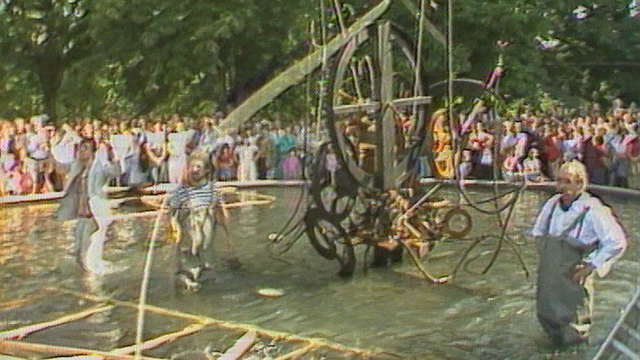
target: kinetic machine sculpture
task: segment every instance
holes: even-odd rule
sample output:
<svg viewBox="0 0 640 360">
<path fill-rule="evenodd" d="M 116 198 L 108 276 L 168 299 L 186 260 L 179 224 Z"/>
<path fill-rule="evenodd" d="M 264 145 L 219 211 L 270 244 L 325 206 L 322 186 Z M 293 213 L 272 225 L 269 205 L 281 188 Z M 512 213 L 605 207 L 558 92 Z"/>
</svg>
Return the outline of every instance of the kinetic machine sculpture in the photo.
<svg viewBox="0 0 640 360">
<path fill-rule="evenodd" d="M 451 72 L 448 80 L 429 83 L 422 66 L 422 37 L 425 29 L 445 46 L 445 38 L 426 18 L 426 2 L 422 1 L 421 10 L 408 1 L 401 2 L 414 14 L 418 14 L 420 21 L 417 45 L 400 29 L 390 21 L 380 20 L 393 1 L 387 0 L 379 2 L 347 29 L 340 17 L 340 33 L 323 47 L 280 74 L 228 115 L 221 127 L 227 130 L 241 125 L 290 87 L 301 82 L 319 68 L 323 69 L 323 88 L 320 95 L 321 118 L 327 130 L 329 141 L 321 145 L 314 157 L 310 179 L 309 193 L 311 200 L 302 221 L 286 232 L 289 236 L 275 235 L 274 242 L 287 242 L 286 249 L 305 232 L 319 256 L 339 262 L 339 276 L 352 277 L 356 268 L 356 245 L 365 245 L 374 248 L 373 264 L 380 265 L 401 259 L 404 247 L 426 278 L 433 282 L 444 282 L 449 278 L 431 276 L 418 259 L 444 239 L 462 239 L 471 229 L 471 217 L 464 208 L 471 206 L 485 213 L 496 214 L 503 229 L 491 263 L 495 260 L 506 234 L 502 212 L 513 208 L 517 198 L 517 189 L 500 195 L 496 187 L 494 196 L 479 203 L 496 203 L 492 209 L 484 209 L 465 193 L 454 202 L 433 196 L 441 187 L 440 182 L 426 193 L 414 170 L 419 156 L 429 157 L 437 176 L 450 179 L 463 194 L 464 189 L 454 171 L 465 135 L 459 128 L 467 128 L 488 111 L 485 100 L 476 101 L 463 121 L 454 120 L 453 104 L 449 104 L 448 111 L 432 112 L 434 101 L 449 101 L 456 89 L 468 89 L 472 99 L 488 93 L 492 94 L 502 72 L 500 65 L 488 82 L 465 79 L 454 79 Z M 450 154 L 444 164 L 427 149 L 433 148 L 435 143 Z M 469 249 L 454 269 L 453 274 L 462 266 Z M 340 5 L 336 1 L 335 8 L 339 18 Z M 473 242 L 471 248 L 481 242 L 484 238 Z M 439 95 L 435 100 L 428 92 Z M 497 204 L 506 198 L 506 204 Z"/>
</svg>

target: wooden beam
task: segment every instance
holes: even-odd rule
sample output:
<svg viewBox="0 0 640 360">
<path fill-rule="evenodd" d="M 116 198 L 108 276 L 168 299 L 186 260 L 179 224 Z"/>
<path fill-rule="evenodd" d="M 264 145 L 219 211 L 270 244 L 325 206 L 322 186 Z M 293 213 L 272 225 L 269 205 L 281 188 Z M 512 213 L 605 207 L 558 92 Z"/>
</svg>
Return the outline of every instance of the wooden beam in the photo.
<svg viewBox="0 0 640 360">
<path fill-rule="evenodd" d="M 380 109 L 380 102 L 371 102 L 367 103 L 350 105 L 342 105 L 334 107 L 334 113 L 342 115 L 363 112 L 374 112 Z M 420 96 L 416 97 L 397 99 L 393 100 L 392 103 L 395 108 L 407 107 L 415 105 L 423 105 L 432 103 L 433 98 L 429 96 Z"/>
<path fill-rule="evenodd" d="M 0 340 L 15 339 L 20 339 L 32 333 L 63 324 L 79 320 L 87 317 L 91 315 L 107 311 L 112 309 L 115 307 L 111 305 L 107 306 L 103 306 L 96 308 L 90 309 L 74 314 L 62 317 L 58 319 L 51 321 L 26 326 L 8 331 L 0 332 Z"/>
<path fill-rule="evenodd" d="M 126 347 L 117 349 L 110 352 L 111 354 L 120 355 L 124 355 L 133 353 L 139 349 L 143 351 L 155 348 L 162 345 L 176 340 L 179 338 L 195 333 L 203 329 L 206 326 L 203 324 L 192 324 L 180 331 L 163 335 L 157 338 L 152 339 L 144 342 L 138 346 L 137 345 L 133 345 Z"/>
<path fill-rule="evenodd" d="M 302 348 L 291 352 L 280 356 L 274 359 L 275 360 L 287 360 L 296 358 L 303 355 L 312 350 L 316 347 L 312 345 L 308 345 Z"/>
<path fill-rule="evenodd" d="M 337 35 L 325 46 L 296 63 L 280 74 L 261 88 L 228 115 L 224 121 L 220 124 L 220 128 L 224 131 L 228 131 L 237 128 L 250 119 L 259 111 L 266 106 L 292 86 L 301 82 L 325 61 L 326 57 L 330 57 L 337 53 L 341 48 L 347 44 L 360 32 L 365 29 L 382 16 L 387 10 L 391 4 L 391 0 L 382 0 L 367 13 L 359 19 L 346 31 L 346 35 L 341 34 Z"/>
<path fill-rule="evenodd" d="M 425 17 L 424 22 L 424 26 L 427 31 L 432 34 L 437 41 L 442 45 L 446 45 L 446 39 L 442 32 L 432 23 Z M 412 2 L 409 0 L 402 0 L 402 2 L 409 11 L 415 16 L 419 18 L 421 15 L 420 9 Z"/>
<path fill-rule="evenodd" d="M 19 300 L 14 300 L 0 304 L 0 310 L 7 309 L 12 309 L 20 306 L 30 301 L 29 299 L 17 299 Z"/>
<path fill-rule="evenodd" d="M 334 113 L 341 115 L 346 115 L 355 113 L 366 112 L 374 112 L 380 110 L 380 104 L 377 102 L 373 102 L 371 103 L 367 103 L 351 105 L 341 105 L 334 108 Z"/>
<path fill-rule="evenodd" d="M 250 331 L 255 331 L 258 335 L 267 337 L 276 340 L 292 342 L 301 342 L 310 344 L 319 347 L 346 353 L 350 353 L 366 357 L 374 357 L 383 354 L 398 357 L 403 357 L 402 355 L 396 354 L 381 350 L 368 350 L 350 347 L 328 341 L 324 339 L 303 337 L 293 334 L 282 332 L 263 329 L 257 326 L 228 321 L 224 321 L 208 317 L 195 315 L 178 311 L 146 304 L 145 307 L 146 311 L 162 315 L 185 319 L 197 322 L 206 325 L 214 325 L 224 329 Z M 46 290 L 54 292 L 60 292 L 76 296 L 90 301 L 103 302 L 109 302 L 115 305 L 136 309 L 138 308 L 138 304 L 136 303 L 92 295 L 59 288 L 46 288 Z"/>
<path fill-rule="evenodd" d="M 253 346 L 257 339 L 257 335 L 256 331 L 251 330 L 246 333 L 230 348 L 220 357 L 219 356 L 218 360 L 236 360 L 243 356 L 249 349 Z"/>
<path fill-rule="evenodd" d="M 419 96 L 415 97 L 405 98 L 396 99 L 392 101 L 393 106 L 397 108 L 400 107 L 407 107 L 417 105 L 422 105 L 431 104 L 433 100 L 433 97 L 429 96 Z"/>
<path fill-rule="evenodd" d="M 118 355 L 96 350 L 79 348 L 67 347 L 51 345 L 36 344 L 19 341 L 4 340 L 6 341 L 0 341 L 0 354 L 14 355 L 17 353 L 30 353 L 45 354 L 47 357 L 52 356 L 70 356 L 93 355 L 101 356 L 104 360 L 136 360 L 132 355 Z M 149 357 L 140 357 L 139 360 L 162 360 L 164 359 Z"/>
<path fill-rule="evenodd" d="M 395 145 L 396 132 L 394 117 L 393 101 L 394 91 L 394 70 L 393 65 L 394 61 L 392 49 L 391 32 L 391 24 L 388 20 L 378 25 L 378 54 L 380 66 L 380 101 L 383 105 L 381 114 L 381 118 L 377 119 L 379 123 L 378 127 L 378 147 L 379 151 L 376 151 L 376 169 L 377 177 L 376 181 L 379 188 L 386 190 L 391 189 L 395 187 L 394 168 L 395 170 Z"/>
</svg>

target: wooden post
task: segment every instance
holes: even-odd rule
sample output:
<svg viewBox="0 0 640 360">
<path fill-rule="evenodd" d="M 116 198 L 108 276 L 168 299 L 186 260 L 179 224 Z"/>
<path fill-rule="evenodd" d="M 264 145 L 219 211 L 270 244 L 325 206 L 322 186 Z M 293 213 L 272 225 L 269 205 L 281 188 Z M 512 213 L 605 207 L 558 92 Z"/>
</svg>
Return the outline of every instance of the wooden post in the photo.
<svg viewBox="0 0 640 360">
<path fill-rule="evenodd" d="M 380 89 L 380 101 L 382 110 L 378 128 L 379 132 L 376 169 L 378 187 L 384 190 L 395 188 L 395 153 L 394 149 L 395 145 L 395 130 L 393 104 L 394 93 L 394 81 L 393 58 L 391 38 L 391 24 L 388 20 L 378 25 L 378 54 L 381 74 Z"/>
</svg>

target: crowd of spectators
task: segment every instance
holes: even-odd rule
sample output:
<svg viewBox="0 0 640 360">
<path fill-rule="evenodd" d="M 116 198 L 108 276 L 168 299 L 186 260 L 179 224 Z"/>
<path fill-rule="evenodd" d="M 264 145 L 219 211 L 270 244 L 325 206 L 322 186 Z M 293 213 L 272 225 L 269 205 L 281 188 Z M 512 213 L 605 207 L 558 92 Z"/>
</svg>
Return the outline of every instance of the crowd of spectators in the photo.
<svg viewBox="0 0 640 360">
<path fill-rule="evenodd" d="M 482 121 L 472 127 L 467 135 L 458 167 L 459 174 L 466 178 L 471 177 L 489 179 L 494 177 L 494 158 L 498 176 L 508 181 L 539 181 L 555 179 L 558 169 L 564 162 L 577 159 L 586 165 L 591 183 L 596 184 L 623 187 L 636 187 L 640 185 L 638 170 L 640 155 L 640 141 L 638 137 L 638 116 L 633 111 L 623 108 L 618 108 L 603 114 L 595 111 L 561 120 L 552 117 L 523 114 L 514 119 L 502 122 L 491 131 L 486 129 Z"/>
<path fill-rule="evenodd" d="M 84 138 L 95 139 L 99 155 L 106 156 L 106 149 L 111 146 L 121 163 L 122 174 L 113 185 L 130 187 L 169 182 L 180 183 L 188 154 L 199 150 L 208 154 L 214 167 L 215 180 L 300 179 L 303 165 L 310 163 L 312 151 L 324 139 L 316 127 L 283 126 L 277 121 L 261 120 L 232 133 L 221 131 L 219 125 L 222 115 L 197 119 L 183 119 L 176 115 L 166 119 L 115 121 L 81 120 L 54 125 L 43 115 L 28 119 L 0 120 L 0 196 L 33 194 L 60 191 L 64 188 L 66 173 L 75 156 L 75 147 Z M 620 107 L 602 114 L 596 111 L 560 120 L 551 117 L 526 114 L 488 126 L 482 120 L 467 128 L 458 164 L 459 175 L 464 178 L 493 179 L 496 175 L 507 181 L 542 181 L 554 178 L 562 162 L 578 159 L 587 166 L 591 183 L 623 187 L 639 187 L 640 141 L 638 137 L 638 116 L 631 111 Z M 437 162 L 443 158 L 442 146 L 435 143 L 430 147 Z"/>
<path fill-rule="evenodd" d="M 121 163 L 122 174 L 113 185 L 130 187 L 169 182 L 178 183 L 182 177 L 188 154 L 195 151 L 201 151 L 208 154 L 215 168 L 215 180 L 299 179 L 301 175 L 304 149 L 308 143 L 318 140 L 316 134 L 298 126 L 283 127 L 278 121 L 260 121 L 233 132 L 224 132 L 217 127 L 222 115 L 197 119 L 183 119 L 175 115 L 167 119 L 140 119 L 125 121 L 78 120 L 55 126 L 43 115 L 27 119 L 0 120 L 0 196 L 33 194 L 60 191 L 64 188 L 66 173 L 74 160 L 76 146 L 84 138 L 94 139 L 98 149 L 97 157 L 106 156 L 106 149 L 111 146 Z"/>
</svg>

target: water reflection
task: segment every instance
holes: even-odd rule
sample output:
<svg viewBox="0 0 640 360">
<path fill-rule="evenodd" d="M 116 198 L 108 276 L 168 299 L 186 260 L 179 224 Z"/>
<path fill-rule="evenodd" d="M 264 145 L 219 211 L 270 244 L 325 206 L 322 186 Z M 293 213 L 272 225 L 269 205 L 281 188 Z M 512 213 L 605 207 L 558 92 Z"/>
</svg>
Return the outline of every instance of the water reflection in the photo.
<svg viewBox="0 0 640 360">
<path fill-rule="evenodd" d="M 105 275 L 101 274 L 87 273 L 82 273 L 81 278 L 82 290 L 87 294 L 102 297 L 109 295 L 104 289 Z"/>
</svg>

